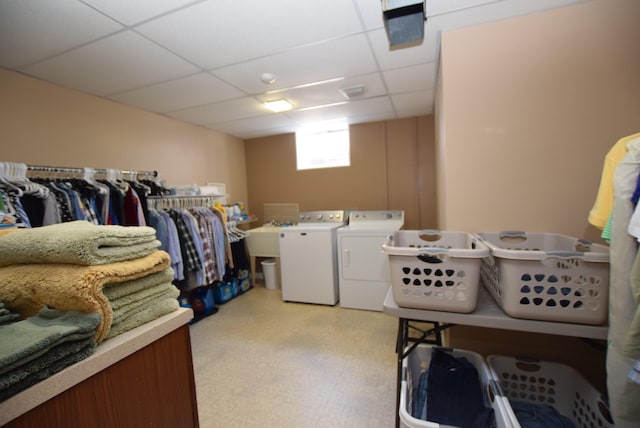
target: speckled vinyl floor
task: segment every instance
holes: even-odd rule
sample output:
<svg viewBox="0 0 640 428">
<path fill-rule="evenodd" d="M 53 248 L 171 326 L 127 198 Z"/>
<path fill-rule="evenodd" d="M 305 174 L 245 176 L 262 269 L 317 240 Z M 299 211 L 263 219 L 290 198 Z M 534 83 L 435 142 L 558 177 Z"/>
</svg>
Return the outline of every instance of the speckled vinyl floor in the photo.
<svg viewBox="0 0 640 428">
<path fill-rule="evenodd" d="M 387 428 L 395 425 L 396 357 L 394 349 L 398 319 L 381 313 L 325 306 L 282 302 L 279 290 L 265 289 L 259 282 L 256 287 L 219 307 L 219 312 L 190 326 L 200 424 L 202 428 L 266 427 L 331 428 L 346 427 Z"/>
</svg>

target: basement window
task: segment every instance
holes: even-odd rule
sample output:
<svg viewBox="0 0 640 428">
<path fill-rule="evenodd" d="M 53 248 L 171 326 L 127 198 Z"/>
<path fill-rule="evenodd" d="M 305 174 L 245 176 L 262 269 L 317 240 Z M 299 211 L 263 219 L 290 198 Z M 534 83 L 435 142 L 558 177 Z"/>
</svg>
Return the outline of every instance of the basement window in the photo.
<svg viewBox="0 0 640 428">
<path fill-rule="evenodd" d="M 296 147 L 297 169 L 302 170 L 350 166 L 350 150 L 349 127 L 346 120 L 337 121 L 325 122 L 306 126 L 296 132 Z"/>
</svg>

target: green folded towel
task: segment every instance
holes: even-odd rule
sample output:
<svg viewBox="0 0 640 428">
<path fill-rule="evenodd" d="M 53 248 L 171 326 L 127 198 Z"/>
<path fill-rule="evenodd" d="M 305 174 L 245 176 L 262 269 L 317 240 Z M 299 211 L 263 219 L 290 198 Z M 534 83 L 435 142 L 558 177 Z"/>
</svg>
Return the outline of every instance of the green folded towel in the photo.
<svg viewBox="0 0 640 428">
<path fill-rule="evenodd" d="M 143 277 L 118 283 L 105 284 L 103 288 L 103 292 L 111 304 L 112 308 L 116 310 L 116 306 L 113 306 L 113 302 L 117 301 L 124 297 L 129 296 L 146 289 L 163 283 L 167 283 L 172 281 L 174 277 L 174 270 L 170 267 L 168 267 L 163 270 L 153 273 Z"/>
<path fill-rule="evenodd" d="M 66 342 L 51 348 L 51 350 L 26 364 L 0 376 L 0 402 L 61 371 L 69 366 L 86 358 L 93 354 L 96 348 L 95 340 L 92 336 L 78 341 Z"/>
<path fill-rule="evenodd" d="M 2 325 L 14 322 L 20 319 L 20 315 L 16 313 L 12 313 L 9 309 L 6 308 L 4 302 L 0 300 L 0 325 Z"/>
<path fill-rule="evenodd" d="M 0 236 L 0 267 L 15 264 L 46 263 L 60 263 L 86 265 L 99 265 L 129 260 L 146 256 L 159 248 L 161 242 L 156 239 L 155 229 L 147 226 L 134 226 L 130 227 L 111 225 L 96 225 L 87 221 L 80 220 L 28 229 Z"/>
<path fill-rule="evenodd" d="M 101 318 L 99 314 L 70 311 L 65 312 L 45 307 L 37 315 L 18 322 L 0 326 L 0 374 L 3 374 L 47 353 L 51 348 L 65 342 L 75 341 L 89 337 L 93 337 Z"/>
<path fill-rule="evenodd" d="M 137 311 L 135 311 L 122 321 L 116 324 L 114 323 L 107 335 L 107 339 L 118 335 L 142 325 L 179 309 L 179 303 L 176 297 L 178 293 L 174 286 L 175 293 L 170 290 L 166 294 L 153 299 Z"/>
<path fill-rule="evenodd" d="M 21 315 L 13 313 L 9 313 L 7 314 L 0 315 L 0 325 L 3 325 L 11 323 L 19 320 Z"/>
<path fill-rule="evenodd" d="M 119 323 L 133 313 L 143 308 L 154 299 L 164 296 L 165 297 L 171 297 L 176 299 L 179 295 L 179 290 L 170 282 L 168 283 L 160 284 L 120 298 L 112 301 L 110 301 L 113 311 L 113 318 L 112 325 Z"/>
</svg>

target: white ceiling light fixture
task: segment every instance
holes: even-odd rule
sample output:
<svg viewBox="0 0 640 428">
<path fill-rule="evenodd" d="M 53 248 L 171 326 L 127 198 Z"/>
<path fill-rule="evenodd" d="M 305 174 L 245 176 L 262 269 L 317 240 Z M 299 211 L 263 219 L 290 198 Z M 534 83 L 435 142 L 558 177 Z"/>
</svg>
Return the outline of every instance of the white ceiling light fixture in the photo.
<svg viewBox="0 0 640 428">
<path fill-rule="evenodd" d="M 336 78 L 319 81 L 303 84 L 283 88 L 275 89 L 264 93 L 268 95 L 294 90 L 313 87 L 343 80 L 346 78 L 340 77 Z"/>
<path fill-rule="evenodd" d="M 349 100 L 356 97 L 364 95 L 365 89 L 364 85 L 356 85 L 354 86 L 347 87 L 343 88 L 340 88 L 339 91 L 345 99 Z"/>
<path fill-rule="evenodd" d="M 286 100 L 284 99 L 280 99 L 276 100 L 268 101 L 264 102 L 265 106 L 270 110 L 277 113 L 286 111 L 291 110 L 292 106 L 292 104 Z"/>
</svg>

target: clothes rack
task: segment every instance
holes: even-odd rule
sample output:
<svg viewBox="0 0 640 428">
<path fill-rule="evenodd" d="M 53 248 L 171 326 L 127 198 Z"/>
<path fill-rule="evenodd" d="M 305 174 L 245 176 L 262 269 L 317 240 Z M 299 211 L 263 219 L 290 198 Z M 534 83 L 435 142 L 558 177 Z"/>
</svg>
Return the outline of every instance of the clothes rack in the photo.
<svg viewBox="0 0 640 428">
<path fill-rule="evenodd" d="M 114 171 L 113 169 L 104 169 L 68 167 L 34 165 L 26 165 L 26 170 L 29 172 L 36 172 L 72 174 L 84 174 L 89 170 L 97 174 L 102 174 L 106 175 L 110 171 Z M 141 178 L 154 178 L 158 177 L 158 172 L 155 170 L 151 171 L 123 170 L 115 169 L 121 176 L 125 176 Z"/>
<path fill-rule="evenodd" d="M 188 281 L 180 285 L 180 289 L 191 288 L 195 286 L 207 285 L 215 279 L 221 280 L 224 276 L 227 267 L 234 269 L 230 235 L 226 222 L 226 216 L 215 204 L 217 200 L 216 196 L 158 195 L 147 198 L 147 207 L 153 218 L 150 224 L 159 231 L 159 238 L 162 243 L 165 233 L 160 231 L 164 229 L 162 216 L 165 222 L 172 222 L 176 225 L 178 241 L 181 247 L 181 252 L 171 253 L 177 281 Z M 216 217 L 216 221 L 205 219 L 210 215 Z M 167 243 L 162 245 L 169 250 L 169 241 L 167 236 Z M 195 275 L 195 279 L 189 276 L 191 272 Z M 190 257 L 190 254 L 196 255 L 199 257 Z"/>
<path fill-rule="evenodd" d="M 34 165 L 12 162 L 0 162 L 0 223 L 29 228 L 75 220 L 87 220 L 96 224 L 114 224 L 130 226 L 146 225 L 148 221 L 146 196 L 171 193 L 158 177 L 158 171 L 143 171 L 116 169 L 99 169 L 58 166 Z"/>
<path fill-rule="evenodd" d="M 220 199 L 216 196 L 207 196 L 203 195 L 199 196 L 169 195 L 163 195 L 161 196 L 151 196 L 147 198 L 148 208 L 153 209 L 185 208 L 197 207 L 198 206 L 212 205 Z"/>
</svg>

